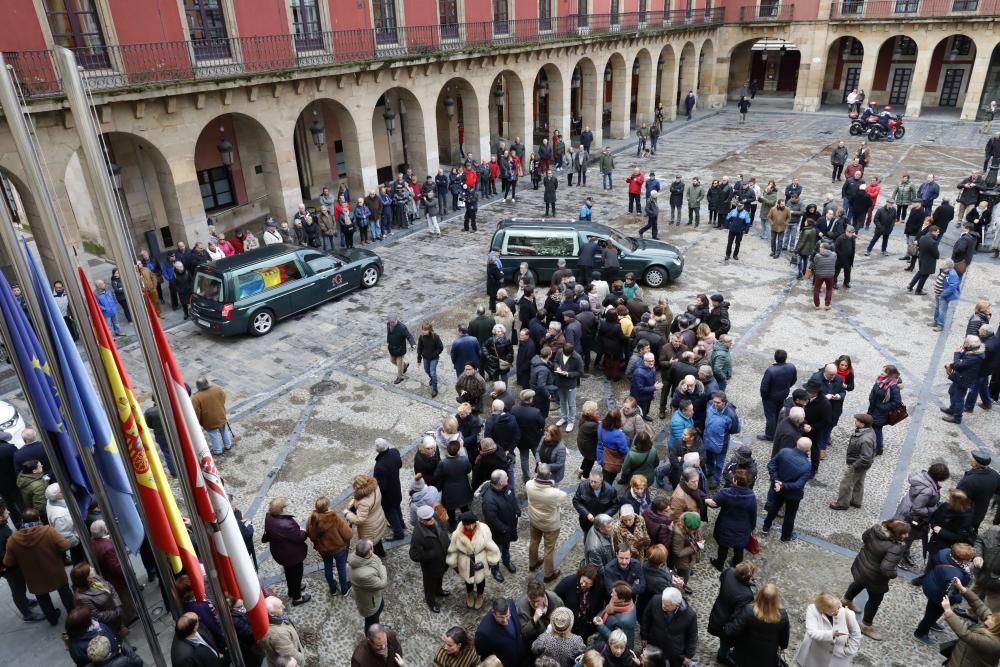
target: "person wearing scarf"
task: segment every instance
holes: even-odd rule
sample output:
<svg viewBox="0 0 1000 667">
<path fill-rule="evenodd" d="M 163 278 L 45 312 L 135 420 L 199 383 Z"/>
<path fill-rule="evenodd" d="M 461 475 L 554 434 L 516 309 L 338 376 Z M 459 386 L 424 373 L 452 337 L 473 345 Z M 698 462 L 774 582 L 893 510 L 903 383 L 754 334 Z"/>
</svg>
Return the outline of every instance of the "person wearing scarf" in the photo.
<svg viewBox="0 0 1000 667">
<path fill-rule="evenodd" d="M 599 636 L 595 641 L 595 648 L 599 650 L 603 649 L 613 631 L 620 628 L 627 636 L 627 650 L 633 650 L 635 630 L 637 623 L 637 617 L 633 599 L 633 588 L 624 582 L 618 581 L 612 587 L 610 600 L 604 609 L 594 620 Z"/>
<path fill-rule="evenodd" d="M 876 379 L 869 395 L 869 406 L 867 412 L 873 419 L 872 427 L 876 437 L 876 455 L 883 455 L 883 428 L 888 422 L 888 414 L 902 406 L 900 374 L 897 368 L 892 365 L 887 365 Z"/>
</svg>

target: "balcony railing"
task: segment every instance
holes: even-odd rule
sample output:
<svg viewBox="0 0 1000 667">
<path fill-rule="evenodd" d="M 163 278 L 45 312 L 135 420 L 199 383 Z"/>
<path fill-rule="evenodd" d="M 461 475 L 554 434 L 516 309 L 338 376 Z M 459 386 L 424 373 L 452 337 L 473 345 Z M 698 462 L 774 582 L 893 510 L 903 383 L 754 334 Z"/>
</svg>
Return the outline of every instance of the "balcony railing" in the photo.
<svg viewBox="0 0 1000 667">
<path fill-rule="evenodd" d="M 1000 12 L 1000 0 L 833 0 L 831 7 L 831 19 L 840 20 L 882 19 L 891 20 L 921 18 L 952 17 L 996 17 Z"/>
<path fill-rule="evenodd" d="M 121 89 L 218 78 L 282 72 L 299 68 L 349 64 L 373 59 L 428 56 L 436 53 L 516 44 L 528 46 L 585 36 L 620 34 L 632 31 L 661 31 L 723 22 L 723 10 L 716 8 L 688 13 L 684 10 L 552 17 L 548 19 L 525 19 L 391 28 L 188 41 L 168 42 L 81 49 L 77 54 L 89 90 Z M 38 98 L 61 95 L 62 89 L 49 50 L 5 52 L 6 61 L 13 67 L 25 97 Z"/>
<path fill-rule="evenodd" d="M 794 17 L 794 4 L 786 4 L 778 2 L 769 2 L 764 0 L 758 4 L 744 6 L 740 8 L 740 23 L 772 22 L 791 21 Z"/>
</svg>

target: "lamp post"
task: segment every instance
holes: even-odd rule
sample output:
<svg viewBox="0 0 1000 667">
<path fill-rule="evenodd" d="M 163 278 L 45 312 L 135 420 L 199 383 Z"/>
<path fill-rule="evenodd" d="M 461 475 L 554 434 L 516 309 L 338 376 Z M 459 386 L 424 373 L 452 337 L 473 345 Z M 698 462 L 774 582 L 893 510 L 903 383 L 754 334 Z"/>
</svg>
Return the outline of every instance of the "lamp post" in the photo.
<svg viewBox="0 0 1000 667">
<path fill-rule="evenodd" d="M 224 137 L 225 128 L 220 126 L 220 132 L 222 136 L 220 141 L 217 145 L 217 150 L 219 153 L 224 166 L 228 169 L 231 169 L 233 161 L 234 148 L 233 144 Z"/>
<path fill-rule="evenodd" d="M 387 139 L 387 143 L 390 166 L 390 181 L 392 178 L 392 173 L 393 169 L 392 158 L 391 138 L 395 131 L 396 113 L 387 105 L 385 110 L 382 115 L 388 135 Z"/>
<path fill-rule="evenodd" d="M 317 116 L 317 112 L 313 111 L 314 118 L 310 127 L 310 131 L 315 146 L 317 147 L 318 151 L 322 151 L 326 141 L 325 134 L 325 127 L 320 122 Z"/>
</svg>

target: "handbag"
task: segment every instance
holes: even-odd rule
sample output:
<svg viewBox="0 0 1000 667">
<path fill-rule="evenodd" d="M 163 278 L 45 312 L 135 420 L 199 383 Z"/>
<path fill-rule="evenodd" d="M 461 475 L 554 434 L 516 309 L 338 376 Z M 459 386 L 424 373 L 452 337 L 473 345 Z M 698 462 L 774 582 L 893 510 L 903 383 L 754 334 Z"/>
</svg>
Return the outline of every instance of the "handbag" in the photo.
<svg viewBox="0 0 1000 667">
<path fill-rule="evenodd" d="M 750 538 L 746 547 L 750 554 L 755 555 L 759 554 L 761 549 L 759 541 L 754 533 L 751 533 Z"/>
<path fill-rule="evenodd" d="M 605 471 L 616 474 L 621 471 L 624 460 L 624 456 L 618 452 L 608 448 L 604 448 L 603 451 L 602 462 L 603 460 L 602 466 Z"/>
<path fill-rule="evenodd" d="M 943 642 L 939 644 L 939 651 L 940 655 L 944 657 L 946 661 L 949 660 L 958 642 L 957 638 L 949 641 Z"/>
<path fill-rule="evenodd" d="M 905 405 L 900 405 L 899 407 L 889 412 L 887 416 L 887 424 L 891 426 L 899 423 L 905 420 L 909 415 L 909 414 Z"/>
</svg>

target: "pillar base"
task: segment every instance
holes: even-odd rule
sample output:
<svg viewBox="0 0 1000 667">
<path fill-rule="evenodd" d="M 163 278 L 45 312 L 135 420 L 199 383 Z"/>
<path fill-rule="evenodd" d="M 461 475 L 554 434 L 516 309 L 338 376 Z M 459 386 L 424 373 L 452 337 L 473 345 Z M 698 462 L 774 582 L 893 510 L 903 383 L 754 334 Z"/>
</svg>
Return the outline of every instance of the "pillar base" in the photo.
<svg viewBox="0 0 1000 667">
<path fill-rule="evenodd" d="M 608 133 L 611 139 L 623 139 L 629 136 L 630 132 L 629 124 L 629 120 L 617 121 L 612 120 Z"/>
<path fill-rule="evenodd" d="M 797 96 L 794 98 L 793 107 L 793 111 L 808 112 L 816 112 L 820 110 L 821 102 L 820 97 L 812 96 Z"/>
<path fill-rule="evenodd" d="M 719 109 L 726 106 L 726 94 L 710 94 L 699 97 L 698 106 L 703 109 Z"/>
<path fill-rule="evenodd" d="M 921 112 L 922 106 L 922 101 L 916 101 L 907 103 L 905 111 L 905 116 L 911 118 L 919 117 Z"/>
</svg>

